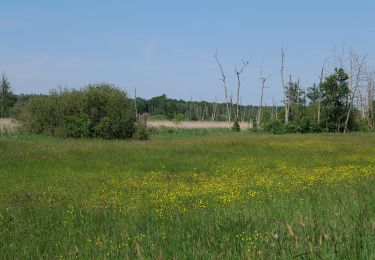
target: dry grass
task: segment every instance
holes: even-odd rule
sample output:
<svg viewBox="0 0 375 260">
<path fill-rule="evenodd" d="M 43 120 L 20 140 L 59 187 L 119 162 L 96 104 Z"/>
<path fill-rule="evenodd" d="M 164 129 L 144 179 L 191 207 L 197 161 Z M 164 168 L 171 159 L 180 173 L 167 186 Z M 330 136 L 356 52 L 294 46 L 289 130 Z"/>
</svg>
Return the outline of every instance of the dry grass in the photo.
<svg viewBox="0 0 375 260">
<path fill-rule="evenodd" d="M 228 129 L 233 126 L 233 122 L 213 121 L 186 121 L 176 122 L 165 120 L 156 120 L 154 121 L 148 121 L 147 124 L 150 127 L 162 128 L 163 127 L 171 128 L 190 129 Z M 14 133 L 18 125 L 13 119 L 9 118 L 0 118 L 0 134 L 5 132 L 9 133 Z M 249 122 L 239 122 L 241 129 L 245 129 L 250 128 Z"/>
<path fill-rule="evenodd" d="M 13 119 L 9 118 L 0 118 L 0 133 L 6 132 L 9 133 L 9 132 L 11 133 L 15 132 L 18 125 Z"/>
<path fill-rule="evenodd" d="M 148 126 L 153 127 L 164 127 L 173 128 L 194 129 L 206 129 L 221 128 L 223 129 L 228 128 L 228 129 L 232 127 L 233 126 L 233 122 L 211 121 L 183 121 L 176 123 L 172 121 L 162 120 L 156 120 L 154 121 L 149 121 L 147 122 Z M 250 127 L 249 122 L 240 122 L 240 125 L 241 129 L 245 129 Z"/>
</svg>

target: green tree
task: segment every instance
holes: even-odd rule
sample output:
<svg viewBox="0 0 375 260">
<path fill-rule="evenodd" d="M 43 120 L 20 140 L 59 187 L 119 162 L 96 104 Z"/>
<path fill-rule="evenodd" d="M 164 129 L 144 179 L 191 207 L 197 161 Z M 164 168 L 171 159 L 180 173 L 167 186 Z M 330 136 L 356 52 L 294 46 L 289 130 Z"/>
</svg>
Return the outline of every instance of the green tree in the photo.
<svg viewBox="0 0 375 260">
<path fill-rule="evenodd" d="M 135 117 L 133 104 L 128 97 L 126 93 L 110 84 L 104 83 L 98 84 L 91 84 L 80 90 L 70 90 L 66 89 L 58 91 L 53 91 L 47 96 L 36 96 L 31 98 L 20 117 L 23 126 L 27 132 L 31 133 L 53 135 L 63 137 L 98 137 L 108 139 L 122 139 L 133 138 L 135 131 Z"/>
<path fill-rule="evenodd" d="M 328 76 L 325 80 L 321 85 L 322 99 L 322 105 L 324 116 L 325 125 L 328 130 L 334 132 L 341 131 L 343 126 L 342 124 L 345 117 L 348 104 L 348 95 L 350 92 L 348 85 L 348 80 L 349 78 L 346 72 L 341 68 L 335 69 L 335 71 L 332 75 Z"/>
<path fill-rule="evenodd" d="M 316 104 L 319 100 L 320 92 L 319 94 L 320 90 L 319 92 L 319 86 L 315 84 L 313 84 L 313 86 L 307 89 L 306 97 L 309 99 L 311 104 Z"/>
<path fill-rule="evenodd" d="M 298 127 L 301 123 L 303 110 L 305 103 L 305 93 L 302 89 L 299 82 L 294 82 L 293 83 L 291 78 L 286 87 L 286 92 L 288 96 L 289 104 L 289 119 L 291 123 Z"/>
<path fill-rule="evenodd" d="M 309 104 L 307 108 L 307 112 L 309 116 L 309 118 L 313 121 L 316 126 L 318 126 L 319 122 L 319 119 L 318 119 L 320 115 L 319 113 L 320 107 L 320 95 L 321 97 L 320 89 L 320 85 L 314 84 L 313 85 L 313 86 L 307 89 L 306 96 L 309 101 Z"/>
<path fill-rule="evenodd" d="M 10 88 L 10 84 L 8 80 L 5 75 L 6 74 L 2 74 L 1 82 L 0 87 L 1 107 L 1 112 L 0 116 L 1 118 L 8 117 L 10 108 L 16 103 L 16 96 L 12 93 Z"/>
</svg>

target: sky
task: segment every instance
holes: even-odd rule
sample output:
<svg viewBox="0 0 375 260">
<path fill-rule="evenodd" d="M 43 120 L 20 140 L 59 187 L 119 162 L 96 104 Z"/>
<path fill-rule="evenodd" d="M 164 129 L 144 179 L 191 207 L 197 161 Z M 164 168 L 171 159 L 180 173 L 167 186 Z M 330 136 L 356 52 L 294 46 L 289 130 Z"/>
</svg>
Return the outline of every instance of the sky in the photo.
<svg viewBox="0 0 375 260">
<path fill-rule="evenodd" d="M 277 73 L 267 81 L 264 102 L 269 105 L 274 101 L 281 105 L 282 93 L 280 74 L 280 49 L 283 45 L 287 50 L 285 58 L 285 74 L 300 80 L 304 89 L 319 81 L 320 70 L 324 60 L 333 56 L 334 50 L 348 49 L 352 48 L 361 54 L 368 56 L 368 66 L 375 65 L 375 22 L 374 17 L 375 1 L 333 0 L 265 0 L 261 1 L 219 0 L 171 0 L 79 1 L 2 0 L 0 7 L 0 73 L 6 73 L 14 93 L 46 93 L 56 87 L 81 88 L 90 83 L 109 82 L 123 89 L 132 97 L 136 87 L 138 96 L 148 98 L 164 94 L 172 98 L 190 100 L 224 101 L 224 91 L 214 54 L 217 48 L 228 82 L 229 94 L 236 95 L 236 80 L 234 68 L 241 65 L 241 59 L 249 60 L 249 65 L 241 75 L 241 104 L 258 104 L 260 95 L 260 65 L 265 75 Z"/>
</svg>

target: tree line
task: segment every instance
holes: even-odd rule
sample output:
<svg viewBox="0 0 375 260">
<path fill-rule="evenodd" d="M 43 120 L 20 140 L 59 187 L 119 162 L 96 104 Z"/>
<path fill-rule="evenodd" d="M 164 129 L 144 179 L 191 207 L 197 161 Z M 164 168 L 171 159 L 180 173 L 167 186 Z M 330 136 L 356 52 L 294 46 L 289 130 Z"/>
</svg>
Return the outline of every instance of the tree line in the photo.
<svg viewBox="0 0 375 260">
<path fill-rule="evenodd" d="M 367 56 L 356 53 L 351 49 L 347 54 L 344 48 L 337 55 L 335 49 L 333 57 L 324 61 L 320 74 L 319 83 L 305 89 L 301 88 L 300 79 L 292 80 L 292 74 L 289 75 L 289 81 L 285 81 L 286 49 L 281 47 L 281 62 L 280 71 L 281 85 L 283 92 L 283 101 L 284 107 L 281 112 L 282 118 L 279 115 L 277 106 L 273 105 L 273 110 L 277 111 L 265 124 L 264 115 L 262 114 L 264 91 L 265 86 L 268 79 L 276 74 L 264 75 L 263 70 L 263 64 L 260 68 L 259 78 L 261 87 L 260 104 L 257 109 L 256 122 L 256 128 L 269 130 L 275 132 L 315 132 L 319 131 L 344 132 L 357 130 L 374 129 L 374 86 L 375 70 L 367 65 Z M 225 101 L 227 110 L 226 118 L 229 122 L 233 120 L 235 125 L 238 125 L 238 111 L 240 96 L 240 88 L 241 86 L 240 75 L 249 63 L 243 60 L 239 70 L 236 66 L 234 69 L 237 81 L 237 88 L 236 104 L 237 112 L 234 118 L 231 112 L 232 102 L 232 97 L 228 97 L 228 86 L 222 64 L 219 59 L 217 50 L 214 56 L 219 69 L 220 80 L 223 84 Z M 328 66 L 329 59 L 333 65 Z"/>
<path fill-rule="evenodd" d="M 259 105 L 240 105 L 241 76 L 250 62 L 242 60 L 241 66 L 235 67 L 234 71 L 237 80 L 236 89 L 236 97 L 228 96 L 228 90 L 227 77 L 220 62 L 217 50 L 214 56 L 219 69 L 220 77 L 224 90 L 224 102 L 192 101 L 180 100 L 168 98 L 165 94 L 148 99 L 138 97 L 132 98 L 128 97 L 127 93 L 115 86 L 107 83 L 95 84 L 90 84 L 79 90 L 71 90 L 67 89 L 51 91 L 48 95 L 17 95 L 12 92 L 11 87 L 6 75 L 2 74 L 0 88 L 0 117 L 16 117 L 30 132 L 77 137 L 131 138 L 136 131 L 137 120 L 140 115 L 148 113 L 150 119 L 162 119 L 175 121 L 190 120 L 227 121 L 234 123 L 234 129 L 238 129 L 238 121 L 248 121 L 252 129 L 269 131 L 274 133 L 313 132 L 342 132 L 375 129 L 375 103 L 374 99 L 375 91 L 375 71 L 366 64 L 367 57 L 356 53 L 352 50 L 347 54 L 343 51 L 331 59 L 331 65 L 325 60 L 319 73 L 318 82 L 307 88 L 303 87 L 299 78 L 295 79 L 291 75 L 285 80 L 286 54 L 286 49 L 281 48 L 280 82 L 283 92 L 282 105 L 276 105 L 275 101 L 271 106 L 263 106 L 264 91 L 268 79 L 276 74 L 265 75 L 261 65 L 259 77 L 261 92 Z"/>
</svg>

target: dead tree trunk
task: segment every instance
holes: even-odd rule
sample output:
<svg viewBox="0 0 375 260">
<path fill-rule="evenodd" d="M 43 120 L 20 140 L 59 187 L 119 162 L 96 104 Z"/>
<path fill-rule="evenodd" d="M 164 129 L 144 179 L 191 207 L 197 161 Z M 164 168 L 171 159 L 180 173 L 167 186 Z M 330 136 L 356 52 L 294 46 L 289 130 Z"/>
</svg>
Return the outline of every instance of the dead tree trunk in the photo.
<svg viewBox="0 0 375 260">
<path fill-rule="evenodd" d="M 344 125 L 344 133 L 346 133 L 348 128 L 348 124 L 356 92 L 359 86 L 360 79 L 363 72 L 363 68 L 366 60 L 366 56 L 363 56 L 362 59 L 361 59 L 351 51 L 350 54 L 349 60 L 350 64 L 350 83 L 349 104 L 347 112 L 346 119 Z"/>
<path fill-rule="evenodd" d="M 261 119 L 262 107 L 263 101 L 263 97 L 265 85 L 265 81 L 267 81 L 263 78 L 261 79 L 262 83 L 261 90 L 260 105 L 258 112 L 257 121 L 257 126 L 259 129 Z"/>
<path fill-rule="evenodd" d="M 135 114 L 136 120 L 138 118 L 137 103 L 137 96 L 136 87 L 135 89 L 135 100 L 134 98 L 135 102 L 134 100 L 135 104 Z"/>
<path fill-rule="evenodd" d="M 235 68 L 235 72 L 237 77 L 237 92 L 236 109 L 236 119 L 234 120 L 238 121 L 239 112 L 239 108 L 240 90 L 240 84 L 241 86 L 240 79 L 240 75 L 248 64 L 249 64 L 249 61 L 246 61 L 242 60 L 242 65 L 240 69 Z"/>
<path fill-rule="evenodd" d="M 214 101 L 213 102 L 212 115 L 211 119 L 212 117 L 212 121 L 215 121 L 216 117 L 217 109 L 218 104 L 217 106 L 217 102 L 216 97 Z"/>
<path fill-rule="evenodd" d="M 318 125 L 320 124 L 321 112 L 321 101 L 322 97 L 321 90 L 321 86 L 323 82 L 325 67 L 325 65 L 327 61 L 327 59 L 326 59 L 323 64 L 322 68 L 321 69 L 320 77 L 318 89 L 318 102 L 317 117 L 317 121 Z"/>
<path fill-rule="evenodd" d="M 278 120 L 278 109 L 277 104 L 273 98 L 272 99 L 272 100 L 274 108 L 275 118 L 277 122 Z"/>
<path fill-rule="evenodd" d="M 286 89 L 284 78 L 284 67 L 286 48 L 285 50 L 282 46 L 281 51 L 281 71 L 280 69 L 282 87 L 284 94 L 285 113 L 285 123 L 286 125 L 289 121 L 289 102 L 287 94 Z"/>
<path fill-rule="evenodd" d="M 192 102 L 193 104 L 192 100 L 192 96 L 191 95 L 190 100 L 189 104 L 190 102 L 189 107 L 189 117 L 191 120 L 192 116 Z"/>
<path fill-rule="evenodd" d="M 223 70 L 222 66 L 218 58 L 218 49 L 217 49 L 215 54 L 215 58 L 220 70 L 222 78 L 220 80 L 223 82 L 225 94 L 225 98 L 227 113 L 227 119 L 229 123 L 231 120 L 231 115 L 229 106 L 228 93 L 227 86 L 226 77 Z"/>
<path fill-rule="evenodd" d="M 359 105 L 361 118 L 364 119 L 366 119 L 366 113 L 367 115 L 366 108 L 366 103 L 364 93 L 363 95 L 362 90 L 360 86 L 358 89 L 359 100 L 360 104 Z"/>
<path fill-rule="evenodd" d="M 229 107 L 229 111 L 230 117 L 232 115 L 233 103 L 233 95 L 231 94 L 229 98 L 230 102 Z"/>
<path fill-rule="evenodd" d="M 367 117 L 368 125 L 369 129 L 373 130 L 374 128 L 374 113 L 373 109 L 374 95 L 374 89 L 373 74 L 371 73 L 367 73 L 366 77 L 367 81 Z"/>
<path fill-rule="evenodd" d="M 261 118 L 262 108 L 263 102 L 264 90 L 266 86 L 265 85 L 266 81 L 272 76 L 275 74 L 271 74 L 266 77 L 263 76 L 263 73 L 262 68 L 260 69 L 261 91 L 260 104 L 258 112 L 257 121 L 257 126 L 259 129 Z"/>
</svg>

